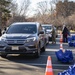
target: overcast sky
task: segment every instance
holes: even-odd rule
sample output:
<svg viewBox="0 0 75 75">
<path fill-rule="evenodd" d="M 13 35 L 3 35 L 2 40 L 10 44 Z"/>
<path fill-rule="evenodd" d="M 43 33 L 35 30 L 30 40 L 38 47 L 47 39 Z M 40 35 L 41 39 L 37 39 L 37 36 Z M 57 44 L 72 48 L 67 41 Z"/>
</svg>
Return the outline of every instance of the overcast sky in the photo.
<svg viewBox="0 0 75 75">
<path fill-rule="evenodd" d="M 31 3 L 29 13 L 31 14 L 29 15 L 34 15 L 32 14 L 36 11 L 34 11 L 36 8 L 36 3 L 43 1 L 51 1 L 49 0 L 30 0 Z M 20 6 L 24 0 L 15 0 L 18 4 Z M 32 13 L 30 13 L 30 12 L 31 12 Z"/>
<path fill-rule="evenodd" d="M 52 1 L 50 0 L 30 0 L 31 2 L 31 6 L 34 7 L 35 7 L 36 3 L 43 1 Z M 20 5 L 23 1 L 24 0 L 16 0 L 16 2 Z M 68 0 L 71 1 L 75 1 L 75 0 Z"/>
<path fill-rule="evenodd" d="M 32 10 L 36 9 L 36 3 L 43 1 L 49 1 L 49 2 L 53 0 L 30 0 L 31 3 L 30 8 L 29 14 L 31 11 L 31 16 L 35 11 Z M 15 0 L 18 4 L 20 6 L 24 0 Z M 71 1 L 75 1 L 75 0 L 68 0 Z"/>
<path fill-rule="evenodd" d="M 30 0 L 33 4 L 43 1 L 51 1 L 49 0 Z M 24 0 L 17 0 L 18 3 L 20 3 Z M 75 1 L 75 0 L 68 0 L 71 1 Z"/>
</svg>

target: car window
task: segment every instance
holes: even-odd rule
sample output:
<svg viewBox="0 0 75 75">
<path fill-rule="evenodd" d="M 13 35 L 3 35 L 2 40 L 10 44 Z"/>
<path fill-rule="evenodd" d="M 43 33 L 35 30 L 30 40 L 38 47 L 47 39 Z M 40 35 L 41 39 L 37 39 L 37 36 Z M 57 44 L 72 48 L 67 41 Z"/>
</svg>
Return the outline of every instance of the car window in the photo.
<svg viewBox="0 0 75 75">
<path fill-rule="evenodd" d="M 51 31 L 52 27 L 53 26 L 43 26 L 43 28 L 48 29 L 50 29 Z"/>
<path fill-rule="evenodd" d="M 17 33 L 22 33 L 33 34 L 37 32 L 36 25 L 31 25 L 33 24 L 28 25 L 30 24 L 24 25 L 25 24 L 21 25 L 11 25 L 6 33 L 8 34 Z"/>
</svg>

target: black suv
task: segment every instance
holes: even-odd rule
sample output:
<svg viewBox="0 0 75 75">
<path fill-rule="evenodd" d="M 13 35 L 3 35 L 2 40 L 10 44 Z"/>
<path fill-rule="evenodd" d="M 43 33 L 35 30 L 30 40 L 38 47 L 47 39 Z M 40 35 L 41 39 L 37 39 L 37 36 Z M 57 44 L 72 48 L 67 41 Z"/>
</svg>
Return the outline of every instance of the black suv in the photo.
<svg viewBox="0 0 75 75">
<path fill-rule="evenodd" d="M 37 23 L 33 22 L 19 22 L 17 23 L 13 23 L 13 24 L 9 26 L 8 30 L 6 30 L 6 31 L 0 38 L 0 56 L 2 57 L 6 57 L 8 53 L 9 54 L 33 54 L 37 57 L 41 56 L 40 55 L 40 52 L 43 51 L 45 51 L 45 44 L 46 46 L 44 32 L 42 28 L 41 24 L 40 24 L 36 22 Z"/>
</svg>

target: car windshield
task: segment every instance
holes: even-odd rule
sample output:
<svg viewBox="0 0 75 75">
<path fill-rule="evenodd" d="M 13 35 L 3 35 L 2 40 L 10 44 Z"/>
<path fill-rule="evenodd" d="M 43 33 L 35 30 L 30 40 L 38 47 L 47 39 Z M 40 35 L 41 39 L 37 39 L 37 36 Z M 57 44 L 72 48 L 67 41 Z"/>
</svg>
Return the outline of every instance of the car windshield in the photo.
<svg viewBox="0 0 75 75">
<path fill-rule="evenodd" d="M 30 24 L 22 24 L 24 25 L 20 24 L 22 25 L 18 24 L 20 25 L 11 25 L 8 29 L 6 33 L 8 34 L 17 33 L 22 33 L 31 34 L 35 34 L 37 31 L 36 27 L 37 29 L 36 25 Z"/>
<path fill-rule="evenodd" d="M 43 28 L 51 30 L 52 28 L 52 26 L 43 26 Z"/>
</svg>

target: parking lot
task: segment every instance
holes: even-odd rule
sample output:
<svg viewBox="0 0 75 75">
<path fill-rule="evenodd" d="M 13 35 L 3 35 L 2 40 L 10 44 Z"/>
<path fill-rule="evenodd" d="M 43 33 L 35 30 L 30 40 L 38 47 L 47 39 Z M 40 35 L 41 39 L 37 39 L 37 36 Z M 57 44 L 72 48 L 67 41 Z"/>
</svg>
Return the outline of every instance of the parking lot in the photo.
<svg viewBox="0 0 75 75">
<path fill-rule="evenodd" d="M 49 43 L 46 47 L 46 51 L 41 53 L 41 56 L 38 58 L 36 58 L 32 56 L 27 56 L 13 55 L 7 55 L 9 56 L 5 59 L 6 58 L 1 58 L 0 56 L 0 75 L 18 75 L 16 74 L 21 75 L 45 75 L 45 72 L 47 61 L 48 56 L 51 56 L 52 60 L 53 71 L 54 75 L 55 75 L 59 74 L 57 73 L 63 71 L 67 69 L 68 69 L 69 66 L 74 64 L 74 60 L 72 63 L 66 63 L 68 64 L 61 63 L 61 62 L 57 60 L 55 53 L 55 51 L 58 51 L 60 47 L 60 41 L 59 43 L 60 36 L 55 40 L 57 40 L 56 44 L 51 44 L 51 42 L 49 42 Z M 69 47 L 67 43 L 64 43 L 63 46 L 64 49 L 68 49 L 73 51 L 73 56 L 75 56 L 75 51 L 74 50 L 75 48 L 73 47 Z"/>
</svg>

